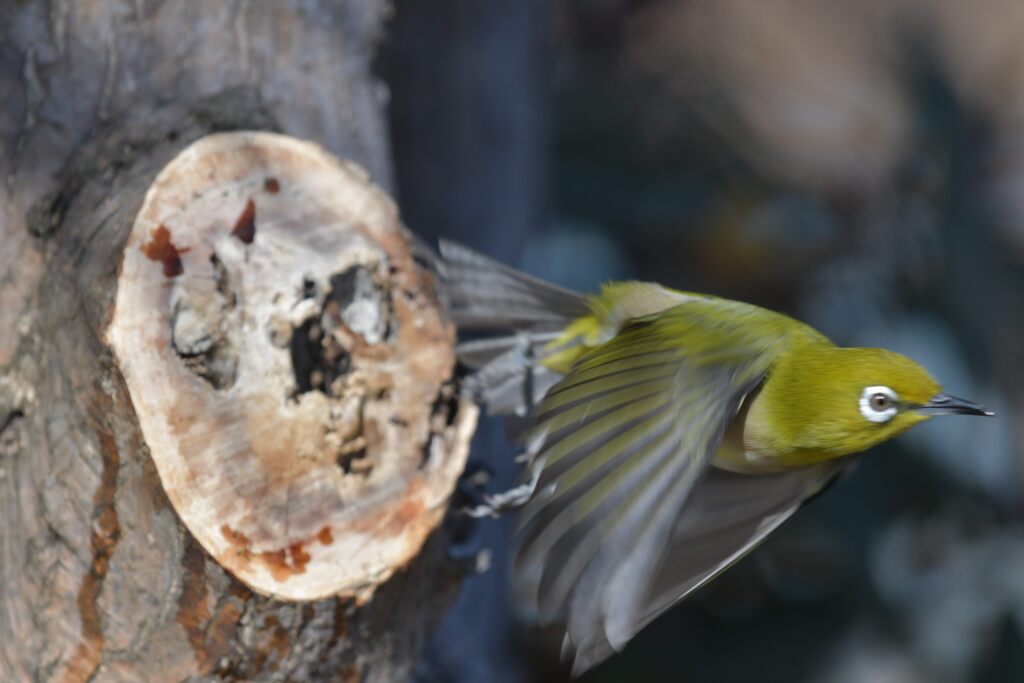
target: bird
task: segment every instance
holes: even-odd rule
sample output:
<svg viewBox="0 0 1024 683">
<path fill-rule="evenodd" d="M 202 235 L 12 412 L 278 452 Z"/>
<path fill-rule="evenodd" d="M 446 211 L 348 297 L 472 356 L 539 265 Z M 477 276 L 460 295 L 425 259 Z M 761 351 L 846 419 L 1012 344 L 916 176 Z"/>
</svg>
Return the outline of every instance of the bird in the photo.
<svg viewBox="0 0 1024 683">
<path fill-rule="evenodd" d="M 994 415 L 981 405 L 947 394 L 923 367 L 906 356 L 885 349 L 839 347 L 808 324 L 752 304 L 635 281 L 606 283 L 597 293 L 585 295 L 539 280 L 454 242 L 439 241 L 439 293 L 458 331 L 485 335 L 458 343 L 456 355 L 467 373 L 463 386 L 491 414 L 509 416 L 525 424 L 522 483 L 507 493 L 489 497 L 473 514 L 495 514 L 515 507 L 511 591 L 518 611 L 541 625 L 563 625 L 562 653 L 577 676 L 619 651 L 646 625 L 745 556 L 805 504 L 837 479 L 866 450 L 938 415 Z"/>
</svg>

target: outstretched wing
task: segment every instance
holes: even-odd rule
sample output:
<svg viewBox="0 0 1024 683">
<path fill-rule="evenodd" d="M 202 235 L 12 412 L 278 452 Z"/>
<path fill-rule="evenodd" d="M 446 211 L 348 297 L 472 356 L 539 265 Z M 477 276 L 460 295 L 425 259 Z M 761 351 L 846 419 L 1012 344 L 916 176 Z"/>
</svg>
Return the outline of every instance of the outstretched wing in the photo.
<svg viewBox="0 0 1024 683">
<path fill-rule="evenodd" d="M 752 550 L 788 519 L 810 498 L 821 492 L 849 466 L 849 461 L 832 461 L 792 471 L 762 475 L 745 475 L 712 468 L 695 484 L 678 517 L 652 579 L 647 587 L 641 608 L 636 614 L 631 629 L 634 634 L 679 601 L 714 578 Z M 615 650 L 609 641 L 593 638 L 586 647 L 576 650 L 574 666 L 578 671 L 584 671 L 608 657 Z"/>
<path fill-rule="evenodd" d="M 651 584 L 682 508 L 744 399 L 761 381 L 792 331 L 789 319 L 752 306 L 716 299 L 695 297 L 678 306 L 627 325 L 616 337 L 586 354 L 546 396 L 536 415 L 530 472 L 537 477 L 536 491 L 521 513 L 517 527 L 514 581 L 518 603 L 543 623 L 564 619 L 569 647 L 585 653 L 605 643 L 619 649 L 634 634 L 643 616 Z"/>
</svg>

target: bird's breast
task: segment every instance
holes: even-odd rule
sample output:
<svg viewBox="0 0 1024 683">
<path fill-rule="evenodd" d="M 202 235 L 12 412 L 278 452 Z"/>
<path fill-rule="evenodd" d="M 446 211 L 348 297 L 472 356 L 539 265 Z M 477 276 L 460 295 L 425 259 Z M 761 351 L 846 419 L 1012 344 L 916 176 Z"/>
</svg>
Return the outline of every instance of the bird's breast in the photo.
<svg viewBox="0 0 1024 683">
<path fill-rule="evenodd" d="M 749 448 L 745 442 L 741 421 L 736 420 L 726 433 L 721 444 L 712 459 L 711 464 L 721 469 L 743 474 L 770 474 L 793 469 L 793 466 L 785 466 L 769 453 L 763 453 Z"/>
<path fill-rule="evenodd" d="M 743 474 L 769 474 L 783 472 L 810 466 L 832 458 L 835 456 L 820 450 L 806 448 L 781 450 L 775 446 L 777 439 L 771 438 L 771 425 L 764 417 L 764 412 L 758 402 L 762 397 L 760 392 L 754 392 L 745 401 L 724 435 L 722 443 L 712 458 L 711 464 L 721 469 Z"/>
</svg>

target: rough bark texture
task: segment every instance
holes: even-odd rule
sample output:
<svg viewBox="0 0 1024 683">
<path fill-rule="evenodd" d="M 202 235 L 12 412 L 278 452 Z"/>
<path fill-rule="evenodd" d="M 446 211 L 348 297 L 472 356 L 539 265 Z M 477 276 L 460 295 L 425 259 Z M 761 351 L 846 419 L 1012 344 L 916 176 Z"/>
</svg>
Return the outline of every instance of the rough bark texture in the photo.
<svg viewBox="0 0 1024 683">
<path fill-rule="evenodd" d="M 456 582 L 443 563 L 443 539 L 433 537 L 407 569 L 388 581 L 364 607 L 339 598 L 291 605 L 258 596 L 215 563 L 185 529 L 166 496 L 139 429 L 128 390 L 102 337 L 112 312 L 116 280 L 127 237 L 146 190 L 160 169 L 185 146 L 212 131 L 273 128 L 317 141 L 335 153 L 361 163 L 378 183 L 389 185 L 387 147 L 382 127 L 380 89 L 368 70 L 383 11 L 374 0 L 272 2 L 176 3 L 56 0 L 50 3 L 4 3 L 0 12 L 0 206 L 0 443 L 0 681 L 403 680 Z"/>
</svg>

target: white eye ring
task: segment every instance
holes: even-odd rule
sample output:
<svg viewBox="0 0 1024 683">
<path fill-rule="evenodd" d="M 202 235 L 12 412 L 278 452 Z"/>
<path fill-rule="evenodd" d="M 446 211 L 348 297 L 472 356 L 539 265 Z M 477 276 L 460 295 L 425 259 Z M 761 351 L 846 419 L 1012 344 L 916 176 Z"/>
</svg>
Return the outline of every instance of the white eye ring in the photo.
<svg viewBox="0 0 1024 683">
<path fill-rule="evenodd" d="M 869 386 L 864 389 L 859 400 L 859 406 L 862 416 L 869 421 L 877 423 L 888 422 L 898 413 L 899 396 L 893 390 L 885 386 Z"/>
</svg>

